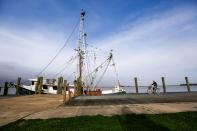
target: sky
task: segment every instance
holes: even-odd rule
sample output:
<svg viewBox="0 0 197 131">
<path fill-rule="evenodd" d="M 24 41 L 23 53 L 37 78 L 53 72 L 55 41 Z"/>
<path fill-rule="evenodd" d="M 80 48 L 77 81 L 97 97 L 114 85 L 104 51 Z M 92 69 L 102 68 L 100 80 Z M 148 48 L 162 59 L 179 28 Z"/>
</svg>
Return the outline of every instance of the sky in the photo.
<svg viewBox="0 0 197 131">
<path fill-rule="evenodd" d="M 167 84 L 177 84 L 184 83 L 184 77 L 187 76 L 192 83 L 197 83 L 197 63 L 196 59 L 197 55 L 197 1 L 193 0 L 0 0 L 0 83 L 7 80 L 14 81 L 19 75 L 24 80 L 35 77 L 46 65 L 64 44 L 76 24 L 79 20 L 79 16 L 81 9 L 86 11 L 84 30 L 87 34 L 87 43 L 102 50 L 109 51 L 113 48 L 114 59 L 118 74 L 119 79 L 122 85 L 134 85 L 134 77 L 138 77 L 139 85 L 149 85 L 154 79 L 161 85 L 161 76 L 165 76 Z M 78 27 L 65 48 L 57 58 L 42 75 L 45 77 L 52 77 L 64 67 L 65 62 L 76 53 L 74 50 L 77 46 L 78 34 Z M 114 69 L 110 65 L 100 85 L 114 85 L 116 82 Z M 74 63 L 62 73 L 65 79 L 73 79 L 72 73 L 76 66 Z M 102 60 L 98 60 L 97 63 L 102 62 Z M 101 54 L 107 56 L 109 55 Z"/>
</svg>

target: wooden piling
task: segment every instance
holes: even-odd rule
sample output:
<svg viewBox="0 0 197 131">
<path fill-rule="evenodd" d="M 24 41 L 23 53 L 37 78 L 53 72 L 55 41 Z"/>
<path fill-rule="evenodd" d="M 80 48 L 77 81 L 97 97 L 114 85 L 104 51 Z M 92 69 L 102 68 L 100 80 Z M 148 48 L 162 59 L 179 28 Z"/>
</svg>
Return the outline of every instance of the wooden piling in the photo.
<svg viewBox="0 0 197 131">
<path fill-rule="evenodd" d="M 185 77 L 186 85 L 188 92 L 190 92 L 190 87 L 188 77 Z"/>
<path fill-rule="evenodd" d="M 39 82 L 38 89 L 38 93 L 41 94 L 42 92 L 43 81 L 43 77 L 39 77 Z"/>
<path fill-rule="evenodd" d="M 76 82 L 77 89 L 77 93 L 76 91 L 78 97 L 79 96 L 82 94 L 83 94 L 82 87 L 82 82 L 80 78 L 77 78 L 77 84 Z"/>
<path fill-rule="evenodd" d="M 71 98 L 71 91 L 69 89 L 68 94 L 68 99 L 70 102 Z"/>
<path fill-rule="evenodd" d="M 166 93 L 166 89 L 165 78 L 163 77 L 161 77 L 162 80 L 163 92 Z"/>
<path fill-rule="evenodd" d="M 19 95 L 19 90 L 21 81 L 21 77 L 18 77 L 16 85 L 16 95 Z"/>
<path fill-rule="evenodd" d="M 64 80 L 64 84 L 63 97 L 63 105 L 66 101 L 66 92 L 68 87 L 67 86 L 67 80 Z"/>
<path fill-rule="evenodd" d="M 4 89 L 4 95 L 7 95 L 8 93 L 8 82 L 5 82 Z"/>
<path fill-rule="evenodd" d="M 57 94 L 59 94 L 60 90 L 59 92 L 60 88 L 60 77 L 58 77 L 57 84 Z"/>
<path fill-rule="evenodd" d="M 77 96 L 78 89 L 77 88 L 77 80 L 75 80 L 74 83 L 74 97 Z"/>
<path fill-rule="evenodd" d="M 39 93 L 38 92 L 39 82 L 39 77 L 37 77 L 37 79 L 35 87 L 35 94 Z"/>
<path fill-rule="evenodd" d="M 62 89 L 64 85 L 63 84 L 63 77 L 59 77 L 58 79 L 57 90 L 57 94 L 62 94 Z"/>
<path fill-rule="evenodd" d="M 60 94 L 62 94 L 62 90 L 64 89 L 64 81 L 63 77 L 60 77 Z"/>
<path fill-rule="evenodd" d="M 134 78 L 135 83 L 136 93 L 138 93 L 138 86 L 137 77 Z"/>
</svg>

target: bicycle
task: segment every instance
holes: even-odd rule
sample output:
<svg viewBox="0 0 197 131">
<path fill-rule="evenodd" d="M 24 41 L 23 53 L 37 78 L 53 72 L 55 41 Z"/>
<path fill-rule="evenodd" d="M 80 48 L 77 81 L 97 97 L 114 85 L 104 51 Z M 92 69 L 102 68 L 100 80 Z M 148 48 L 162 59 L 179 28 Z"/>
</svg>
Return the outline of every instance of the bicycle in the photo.
<svg viewBox="0 0 197 131">
<path fill-rule="evenodd" d="M 153 85 L 149 85 L 151 86 L 148 86 L 147 93 L 150 94 L 159 94 L 160 92 L 160 88 L 156 87 L 155 86 L 155 89 Z"/>
</svg>

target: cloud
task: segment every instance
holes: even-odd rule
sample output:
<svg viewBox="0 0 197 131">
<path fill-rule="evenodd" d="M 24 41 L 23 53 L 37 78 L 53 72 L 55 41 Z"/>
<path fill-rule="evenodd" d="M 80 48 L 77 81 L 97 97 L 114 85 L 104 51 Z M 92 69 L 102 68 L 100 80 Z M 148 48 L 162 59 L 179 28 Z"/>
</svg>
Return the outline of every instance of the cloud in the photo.
<svg viewBox="0 0 197 131">
<path fill-rule="evenodd" d="M 103 40 L 101 40 L 94 44 L 99 45 L 105 49 L 114 49 L 115 58 L 117 65 L 121 81 L 125 84 L 131 84 L 131 80 L 136 76 L 143 80 L 140 84 L 147 84 L 153 80 L 161 81 L 160 78 L 162 76 L 166 76 L 170 84 L 175 84 L 182 82 L 185 75 L 187 75 L 195 80 L 197 76 L 195 73 L 197 70 L 197 62 L 195 61 L 197 54 L 196 52 L 197 48 L 196 41 L 197 43 L 197 21 L 196 23 L 197 17 L 196 9 L 191 6 L 182 6 L 162 12 L 158 12 L 138 19 L 130 24 L 126 25 L 123 29 L 118 32 L 114 32 L 114 34 Z M 105 77 L 112 77 L 109 75 Z"/>
<path fill-rule="evenodd" d="M 142 16 L 138 16 L 136 20 L 127 21 L 130 22 L 120 26 L 119 31 L 114 32 L 111 34 L 100 39 L 94 36 L 94 42 L 87 42 L 91 44 L 96 43 L 93 45 L 106 50 L 114 49 L 114 57 L 121 83 L 124 85 L 129 85 L 133 84 L 133 77 L 139 77 L 140 85 L 147 85 L 153 80 L 157 80 L 161 84 L 160 76 L 166 76 L 168 84 L 184 83 L 184 76 L 188 76 L 194 81 L 197 77 L 195 73 L 197 70 L 197 62 L 195 61 L 197 54 L 196 52 L 197 48 L 197 13 L 195 6 L 181 6 L 175 8 L 166 10 L 161 12 L 153 12 Z M 5 23 L 0 26 L 0 47 L 1 51 L 0 60 L 0 71 L 2 72 L 1 79 L 9 77 L 12 78 L 17 77 L 20 75 L 28 78 L 28 76 L 36 74 L 47 64 L 60 48 L 63 44 L 71 29 L 71 26 L 64 27 L 68 30 L 66 32 L 55 29 L 55 25 L 36 24 L 33 28 L 22 28 L 21 26 L 17 27 L 17 25 L 12 25 L 12 23 Z M 77 32 L 66 48 L 56 60 L 43 75 L 52 77 L 51 76 L 59 71 L 64 65 L 65 61 L 69 59 L 74 53 L 73 47 L 77 41 Z M 110 68 L 100 85 L 111 85 L 115 84 L 115 75 L 114 70 L 110 64 Z M 65 71 L 66 75 L 71 73 L 76 66 L 75 65 Z M 101 59 L 96 62 L 99 63 L 104 59 Z"/>
<path fill-rule="evenodd" d="M 63 37 L 62 33 L 54 31 L 50 29 L 46 30 L 47 29 L 43 29 L 43 26 L 39 27 L 36 28 L 38 29 L 30 30 L 22 28 L 10 28 L 9 25 L 5 26 L 5 25 L 1 27 L 0 32 L 0 44 L 1 48 L 0 62 L 8 65 L 12 65 L 13 68 L 9 68 L 9 70 L 8 71 L 6 66 L 1 66 L 1 70 L 4 70 L 4 73 L 0 75 L 5 75 L 7 70 L 7 72 L 6 79 L 9 75 L 11 79 L 12 78 L 15 77 L 15 74 L 21 75 L 24 73 L 24 75 L 27 68 L 29 76 L 30 77 L 35 77 L 38 72 L 48 63 L 57 52 L 64 43 L 65 42 L 65 38 Z M 74 54 L 74 50 L 69 47 L 71 46 L 67 46 L 48 69 L 46 73 L 42 75 L 46 76 L 53 73 L 53 74 L 57 72 L 62 65 L 64 63 Z M 19 72 L 23 70 L 16 70 L 17 67 L 21 69 L 20 67 L 24 67 L 24 72 L 23 72 Z M 71 44 L 72 40 L 67 45 Z M 14 69 L 14 65 L 16 66 Z"/>
</svg>

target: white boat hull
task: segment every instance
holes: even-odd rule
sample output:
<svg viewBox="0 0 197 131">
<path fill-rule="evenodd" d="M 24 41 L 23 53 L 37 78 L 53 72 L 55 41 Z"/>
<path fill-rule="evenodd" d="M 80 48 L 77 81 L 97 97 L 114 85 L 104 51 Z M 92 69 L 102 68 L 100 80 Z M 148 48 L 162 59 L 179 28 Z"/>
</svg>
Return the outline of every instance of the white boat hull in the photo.
<svg viewBox="0 0 197 131">
<path fill-rule="evenodd" d="M 127 92 L 121 88 L 119 87 L 121 86 L 115 86 L 115 88 L 111 90 L 104 90 L 103 89 L 102 94 L 120 94 L 118 93 L 122 94 L 125 94 Z"/>
</svg>

